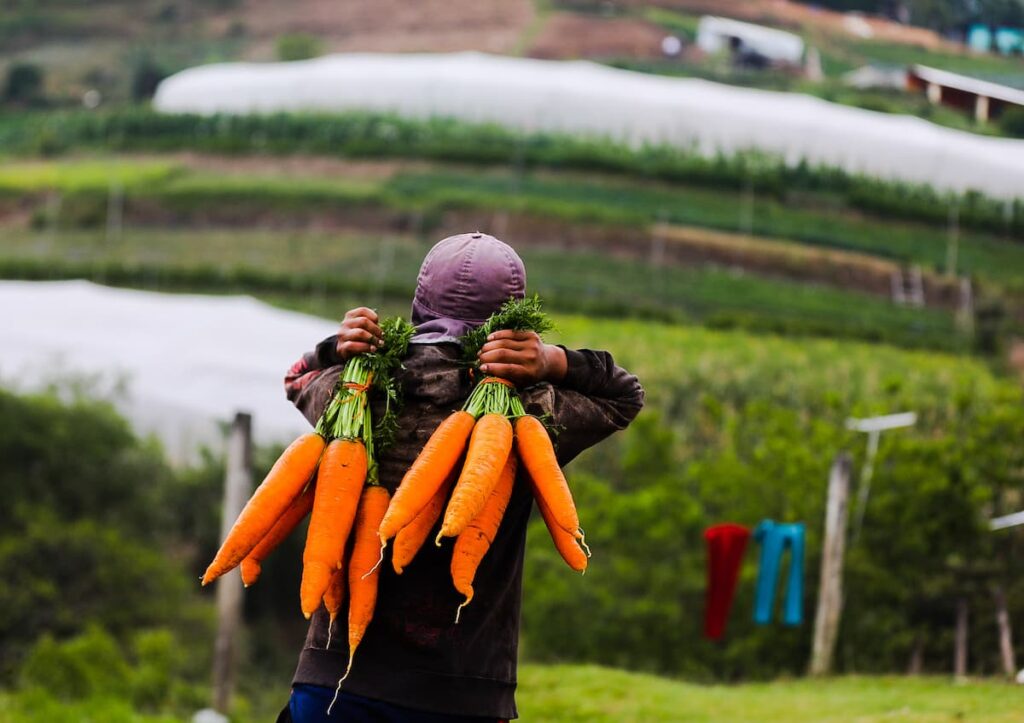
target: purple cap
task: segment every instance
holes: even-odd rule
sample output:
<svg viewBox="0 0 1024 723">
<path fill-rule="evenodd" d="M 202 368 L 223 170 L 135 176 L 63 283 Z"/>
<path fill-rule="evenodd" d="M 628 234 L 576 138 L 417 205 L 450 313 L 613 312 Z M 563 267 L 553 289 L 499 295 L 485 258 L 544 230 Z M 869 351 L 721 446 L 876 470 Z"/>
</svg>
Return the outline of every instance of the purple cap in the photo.
<svg viewBox="0 0 1024 723">
<path fill-rule="evenodd" d="M 426 256 L 420 270 L 412 306 L 412 322 L 416 328 L 415 342 L 452 340 L 481 324 L 509 298 L 523 298 L 525 294 L 525 268 L 521 259 L 510 246 L 490 235 L 476 232 L 451 236 L 437 243 Z"/>
</svg>

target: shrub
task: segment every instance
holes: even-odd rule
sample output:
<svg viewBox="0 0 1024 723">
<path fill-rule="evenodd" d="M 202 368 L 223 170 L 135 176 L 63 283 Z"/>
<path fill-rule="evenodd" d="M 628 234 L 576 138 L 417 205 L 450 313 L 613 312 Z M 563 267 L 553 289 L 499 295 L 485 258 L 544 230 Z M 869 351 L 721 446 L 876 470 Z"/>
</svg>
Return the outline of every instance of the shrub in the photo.
<svg viewBox="0 0 1024 723">
<path fill-rule="evenodd" d="M 3 96 L 4 102 L 29 105 L 37 103 L 42 99 L 43 91 L 44 75 L 42 69 L 38 65 L 23 63 L 15 63 L 8 70 Z"/>
<path fill-rule="evenodd" d="M 1000 126 L 1006 134 L 1019 138 L 1024 138 L 1024 108 L 1015 107 L 1007 110 L 1003 113 L 999 120 Z"/>
<path fill-rule="evenodd" d="M 320 55 L 322 50 L 320 41 L 315 37 L 305 34 L 287 34 L 278 38 L 276 45 L 276 50 L 278 58 L 283 61 L 291 61 L 308 59 Z"/>
<path fill-rule="evenodd" d="M 150 99 L 154 94 L 161 81 L 169 75 L 166 69 L 159 65 L 149 58 L 143 58 L 136 63 L 132 71 L 131 80 L 131 98 L 137 102 Z"/>
</svg>

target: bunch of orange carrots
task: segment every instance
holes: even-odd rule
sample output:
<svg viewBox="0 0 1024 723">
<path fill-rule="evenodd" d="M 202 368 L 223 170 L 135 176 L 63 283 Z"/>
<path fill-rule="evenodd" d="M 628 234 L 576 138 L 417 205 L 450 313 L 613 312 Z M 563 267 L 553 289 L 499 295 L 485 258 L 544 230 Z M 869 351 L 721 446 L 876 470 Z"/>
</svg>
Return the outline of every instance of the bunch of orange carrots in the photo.
<svg viewBox="0 0 1024 723">
<path fill-rule="evenodd" d="M 485 377 L 480 381 L 462 409 L 453 413 L 437 428 L 403 478 L 377 531 L 383 548 L 394 537 L 392 565 L 399 575 L 423 544 L 439 518 L 443 521 L 434 543 L 440 545 L 444 537 L 456 537 L 450 570 L 455 588 L 466 598 L 456 613 L 456 623 L 463 607 L 472 601 L 475 573 L 495 538 L 513 491 L 517 470 L 520 464 L 530 481 L 537 502 L 558 551 L 569 566 L 582 573 L 586 568 L 588 555 L 573 498 L 558 463 L 547 429 L 537 417 L 527 415 L 512 383 L 496 377 Z M 541 312 L 538 298 L 508 301 L 497 314 L 463 338 L 464 355 L 472 361 L 490 333 L 501 329 L 545 331 L 551 327 L 548 318 Z"/>
<path fill-rule="evenodd" d="M 313 432 L 299 437 L 284 452 L 244 508 L 203 577 L 203 586 L 239 565 L 246 587 L 258 580 L 262 561 L 309 515 L 300 594 L 302 613 L 308 618 L 323 603 L 330 617 L 330 631 L 347 598 L 349 661 L 338 690 L 351 669 L 354 655 L 370 622 L 376 603 L 378 569 L 388 542 L 394 539 L 391 558 L 394 571 L 401 575 L 441 519 L 435 545 L 447 537 L 455 537 L 451 567 L 453 585 L 465 597 L 454 618 L 472 601 L 475 574 L 498 532 L 519 471 L 526 477 L 557 550 L 572 569 L 585 572 L 589 556 L 571 492 L 561 471 L 547 430 L 540 419 L 527 414 L 513 384 L 497 377 L 481 378 L 463 408 L 443 420 L 404 476 L 393 498 L 378 480 L 375 451 L 393 435 L 399 396 L 393 376 L 406 352 L 414 329 L 402 319 L 389 319 L 380 324 L 385 339 L 380 351 L 355 357 L 346 362 L 335 394 Z M 547 331 L 551 326 L 536 297 L 506 302 L 499 312 L 461 339 L 467 363 L 473 364 L 488 335 L 501 329 Z M 371 418 L 368 390 L 380 389 L 387 400 L 385 415 L 375 426 Z"/>
<path fill-rule="evenodd" d="M 323 601 L 330 615 L 331 628 L 347 596 L 349 602 L 348 629 L 350 661 L 369 623 L 376 603 L 379 547 L 377 531 L 391 497 L 378 480 L 374 449 L 389 442 L 393 432 L 399 396 L 393 376 L 406 352 L 414 328 L 407 322 L 398 318 L 382 321 L 383 342 L 380 351 L 356 356 L 346 362 L 333 397 L 313 432 L 301 436 L 286 449 L 242 511 L 202 579 L 203 586 L 240 564 L 243 581 L 248 587 L 258 579 L 262 562 L 309 513 L 310 519 L 304 551 L 300 596 L 302 612 L 308 619 Z M 385 412 L 375 426 L 372 419 L 368 393 L 372 387 L 381 391 L 386 401 Z"/>
</svg>

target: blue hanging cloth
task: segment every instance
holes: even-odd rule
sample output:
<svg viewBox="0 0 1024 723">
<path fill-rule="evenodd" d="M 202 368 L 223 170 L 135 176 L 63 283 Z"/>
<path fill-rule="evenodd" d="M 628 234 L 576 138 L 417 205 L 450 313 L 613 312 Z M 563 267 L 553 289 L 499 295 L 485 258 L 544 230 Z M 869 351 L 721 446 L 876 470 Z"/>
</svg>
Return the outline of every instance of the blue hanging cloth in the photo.
<svg viewBox="0 0 1024 723">
<path fill-rule="evenodd" d="M 771 621 L 782 557 L 787 546 L 790 550 L 791 556 L 783 610 L 783 624 L 796 627 L 802 623 L 803 569 L 805 527 L 803 523 L 784 524 L 765 519 L 755 529 L 753 537 L 761 546 L 761 550 L 755 600 L 754 621 L 759 624 L 767 624 Z"/>
</svg>

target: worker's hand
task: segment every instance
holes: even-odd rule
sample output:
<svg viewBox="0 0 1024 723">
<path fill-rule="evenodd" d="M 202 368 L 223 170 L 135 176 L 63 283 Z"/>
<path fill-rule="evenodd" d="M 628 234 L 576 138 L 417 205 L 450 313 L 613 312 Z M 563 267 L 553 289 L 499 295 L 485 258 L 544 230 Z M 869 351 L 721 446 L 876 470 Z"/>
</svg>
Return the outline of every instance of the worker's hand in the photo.
<svg viewBox="0 0 1024 723">
<path fill-rule="evenodd" d="M 383 345 L 382 331 L 378 325 L 378 315 L 371 309 L 364 307 L 360 307 L 347 311 L 337 334 L 336 352 L 341 360 L 345 361 L 359 354 L 370 352 L 374 352 Z"/>
<path fill-rule="evenodd" d="M 558 383 L 565 377 L 567 364 L 564 350 L 558 346 L 545 344 L 537 333 L 530 331 L 519 331 L 503 330 L 492 333 L 478 355 L 481 365 L 481 371 L 485 374 L 502 378 L 512 382 L 518 386 L 526 386 L 543 381 Z"/>
</svg>

